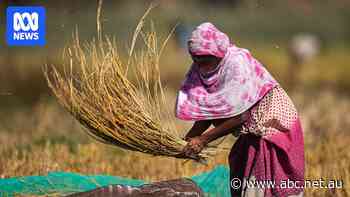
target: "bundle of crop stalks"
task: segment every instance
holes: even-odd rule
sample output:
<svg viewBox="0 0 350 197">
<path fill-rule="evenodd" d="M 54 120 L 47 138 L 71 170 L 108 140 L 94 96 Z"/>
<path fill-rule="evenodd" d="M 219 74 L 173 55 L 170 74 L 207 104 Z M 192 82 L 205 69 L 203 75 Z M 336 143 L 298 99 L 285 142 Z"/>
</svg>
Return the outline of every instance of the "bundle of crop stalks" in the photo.
<svg viewBox="0 0 350 197">
<path fill-rule="evenodd" d="M 177 133 L 173 122 L 168 123 L 172 118 L 170 112 L 164 113 L 165 107 L 165 98 L 159 72 L 159 61 L 160 55 L 169 37 L 163 42 L 162 46 L 158 47 L 157 35 L 154 30 L 143 32 L 144 16 L 138 25 L 134 33 L 128 60 L 123 62 L 117 50 L 116 44 L 107 37 L 103 40 L 101 35 L 95 40 L 82 44 L 79 40 L 78 33 L 75 34 L 72 44 L 65 48 L 64 55 L 67 63 L 61 67 L 50 65 L 44 66 L 44 73 L 49 86 L 60 103 L 86 128 L 87 133 L 101 142 L 118 146 L 130 150 L 156 155 L 193 159 L 201 162 L 210 155 L 213 150 L 209 148 L 203 150 L 199 155 L 183 156 L 181 152 L 187 143 Z M 143 44 L 138 53 L 134 52 L 138 36 Z M 167 123 L 161 123 L 165 118 Z"/>
</svg>

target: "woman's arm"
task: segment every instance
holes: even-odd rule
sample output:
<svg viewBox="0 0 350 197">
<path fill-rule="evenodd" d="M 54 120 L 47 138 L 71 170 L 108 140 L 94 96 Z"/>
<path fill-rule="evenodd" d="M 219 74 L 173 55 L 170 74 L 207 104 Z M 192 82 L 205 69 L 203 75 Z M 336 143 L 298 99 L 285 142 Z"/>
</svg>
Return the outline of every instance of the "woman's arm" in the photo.
<svg viewBox="0 0 350 197">
<path fill-rule="evenodd" d="M 188 156 L 195 154 L 198 154 L 206 145 L 207 144 L 216 139 L 226 135 L 232 133 L 232 130 L 237 127 L 244 123 L 249 116 L 249 112 L 246 112 L 241 115 L 235 116 L 234 117 L 223 120 L 223 122 L 214 128 L 206 132 L 199 136 L 190 139 L 189 143 L 186 146 L 183 151 L 184 154 Z"/>
<path fill-rule="evenodd" d="M 240 125 L 244 122 L 242 117 L 240 116 L 242 115 L 238 115 L 227 119 L 225 120 L 220 124 L 214 128 L 205 133 L 200 136 L 199 136 L 204 143 L 205 144 L 209 143 L 219 138 L 229 134 L 232 133 L 232 130 Z"/>
<path fill-rule="evenodd" d="M 187 139 L 192 138 L 198 136 L 199 136 L 210 127 L 211 123 L 209 120 L 204 120 L 200 121 L 196 121 L 193 125 L 192 127 L 185 136 L 185 140 L 189 140 Z"/>
</svg>

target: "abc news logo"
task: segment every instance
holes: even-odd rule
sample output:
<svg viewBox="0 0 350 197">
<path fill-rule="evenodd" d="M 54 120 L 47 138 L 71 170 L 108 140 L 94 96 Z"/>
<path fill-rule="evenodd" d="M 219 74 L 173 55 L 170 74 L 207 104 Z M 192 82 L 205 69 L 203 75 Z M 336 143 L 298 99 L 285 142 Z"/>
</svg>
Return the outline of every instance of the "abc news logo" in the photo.
<svg viewBox="0 0 350 197">
<path fill-rule="evenodd" d="M 42 7 L 7 7 L 7 41 L 8 45 L 12 46 L 19 45 L 27 45 L 31 46 L 38 45 L 45 45 L 45 9 Z"/>
<path fill-rule="evenodd" d="M 30 14 L 27 12 L 21 14 L 21 13 L 16 12 L 13 16 L 14 24 L 13 22 L 14 35 L 14 39 L 17 40 L 27 40 L 25 39 L 34 40 L 38 40 L 39 38 L 39 33 L 35 31 L 37 31 L 39 27 L 38 20 L 38 13 L 33 12 L 35 13 Z M 24 20 L 28 20 L 27 25 L 25 24 Z M 23 31 L 25 32 L 21 32 L 21 30 Z"/>
</svg>

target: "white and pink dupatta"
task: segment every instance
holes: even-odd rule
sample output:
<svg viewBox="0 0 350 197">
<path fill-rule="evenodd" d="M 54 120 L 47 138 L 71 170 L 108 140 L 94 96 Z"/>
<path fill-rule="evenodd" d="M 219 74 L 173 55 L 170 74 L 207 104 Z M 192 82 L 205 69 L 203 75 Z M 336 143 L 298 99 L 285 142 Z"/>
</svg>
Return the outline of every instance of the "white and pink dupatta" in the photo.
<svg viewBox="0 0 350 197">
<path fill-rule="evenodd" d="M 190 120 L 194 121 L 201 120 L 226 118 L 238 115 L 246 111 L 256 103 L 272 88 L 278 84 L 276 81 L 264 67 L 264 66 L 253 57 L 248 50 L 237 47 L 230 43 L 228 36 L 220 31 L 212 23 L 203 23 L 194 30 L 189 41 L 189 52 L 194 55 L 212 55 L 223 58 L 217 67 L 209 76 L 205 77 L 199 72 L 198 65 L 192 64 L 178 93 L 176 104 L 176 117 L 185 120 Z"/>
</svg>

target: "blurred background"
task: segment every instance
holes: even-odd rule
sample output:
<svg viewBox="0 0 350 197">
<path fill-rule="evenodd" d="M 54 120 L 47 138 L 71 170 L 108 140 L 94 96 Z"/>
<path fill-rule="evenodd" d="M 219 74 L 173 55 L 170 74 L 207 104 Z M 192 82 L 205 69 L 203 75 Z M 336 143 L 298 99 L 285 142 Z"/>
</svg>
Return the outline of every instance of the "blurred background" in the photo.
<svg viewBox="0 0 350 197">
<path fill-rule="evenodd" d="M 179 0 L 160 0 L 156 8 L 152 10 L 149 20 L 152 20 L 160 38 L 165 39 L 175 25 L 177 26 L 161 58 L 161 74 L 169 100 L 169 108 L 173 108 L 176 93 L 191 62 L 186 47 L 186 40 L 193 28 L 202 22 L 210 21 L 230 36 L 232 42 L 240 47 L 249 49 L 256 58 L 260 60 L 287 91 L 295 103 L 301 115 L 305 132 L 307 178 L 341 179 L 350 183 L 350 152 L 347 146 L 350 142 L 350 92 L 350 55 L 350 1 L 346 0 Z M 97 1 L 76 0 L 68 1 L 2 0 L 0 4 L 0 170 L 0 178 L 46 173 L 55 170 L 72 171 L 84 173 L 101 173 L 150 180 L 163 180 L 183 176 L 187 176 L 210 169 L 215 165 L 227 163 L 227 152 L 223 152 L 211 160 L 207 167 L 190 162 L 185 163 L 174 159 L 153 157 L 142 154 L 125 151 L 100 144 L 89 138 L 82 130 L 81 126 L 66 112 L 60 106 L 50 92 L 42 73 L 42 66 L 46 64 L 63 65 L 62 51 L 72 38 L 73 33 L 77 28 L 82 41 L 88 41 L 96 37 L 96 19 Z M 6 6 L 19 6 L 38 5 L 46 7 L 46 45 L 42 47 L 8 47 L 5 42 L 6 20 Z M 125 54 L 131 42 L 131 36 L 140 18 L 152 1 L 144 0 L 104 0 L 102 7 L 102 26 L 104 34 L 115 38 L 121 54 Z M 306 191 L 309 196 L 350 196 L 350 187 L 346 183 L 343 189 L 323 189 L 311 188 Z M 185 132 L 192 124 L 177 121 L 179 130 Z M 230 148 L 235 139 L 230 137 L 223 142 Z"/>
</svg>

